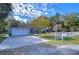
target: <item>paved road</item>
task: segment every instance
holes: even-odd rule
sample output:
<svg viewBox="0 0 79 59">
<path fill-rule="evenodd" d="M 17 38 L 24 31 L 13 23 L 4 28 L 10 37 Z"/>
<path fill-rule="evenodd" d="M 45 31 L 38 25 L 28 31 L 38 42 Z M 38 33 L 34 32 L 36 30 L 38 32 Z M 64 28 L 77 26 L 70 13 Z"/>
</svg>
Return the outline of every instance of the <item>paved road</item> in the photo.
<svg viewBox="0 0 79 59">
<path fill-rule="evenodd" d="M 72 49 L 68 48 L 65 48 L 69 45 L 64 46 L 66 45 L 54 45 L 56 44 L 52 45 L 46 44 L 44 43 L 40 43 L 42 44 L 35 44 L 22 47 L 14 49 L 9 49 L 1 51 L 0 52 L 1 55 L 79 55 L 79 51 L 77 50 Z"/>
</svg>

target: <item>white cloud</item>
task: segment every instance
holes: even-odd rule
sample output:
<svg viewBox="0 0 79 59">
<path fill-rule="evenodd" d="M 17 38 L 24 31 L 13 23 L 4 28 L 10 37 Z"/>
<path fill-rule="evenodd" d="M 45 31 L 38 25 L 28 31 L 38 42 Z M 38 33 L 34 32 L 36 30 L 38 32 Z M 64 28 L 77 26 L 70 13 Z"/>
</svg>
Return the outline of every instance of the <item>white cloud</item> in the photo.
<svg viewBox="0 0 79 59">
<path fill-rule="evenodd" d="M 19 3 L 15 3 L 17 4 L 13 4 L 14 8 L 14 10 L 13 8 L 14 14 L 16 19 L 20 19 L 22 20 L 25 21 L 19 17 L 21 16 L 25 16 L 28 17 L 33 18 L 37 17 L 41 15 L 45 15 L 49 14 L 49 12 L 55 13 L 55 9 L 54 8 L 50 9 L 48 8 L 48 4 L 44 4 L 44 3 L 40 5 L 42 6 L 38 6 L 38 4 L 34 4 L 26 3 L 27 4 Z M 19 16 L 15 16 L 17 15 L 21 15 Z M 25 20 L 27 20 L 26 18 Z"/>
<path fill-rule="evenodd" d="M 43 13 L 42 11 L 37 11 L 37 15 L 36 13 L 37 17 L 44 14 Z"/>
<path fill-rule="evenodd" d="M 22 18 L 21 18 L 18 16 L 14 16 L 14 17 L 16 20 L 25 22 L 29 20 L 28 19 Z"/>
<path fill-rule="evenodd" d="M 22 19 L 18 16 L 14 16 L 14 17 L 16 20 L 20 20 Z"/>
<path fill-rule="evenodd" d="M 25 6 L 22 4 L 13 4 L 14 6 L 14 12 L 19 14 L 20 15 L 25 15 L 25 14 L 29 16 L 30 17 L 36 17 L 42 14 L 43 12 L 44 11 L 40 11 L 35 8 L 34 7 L 32 4 L 26 4 Z M 22 5 L 22 7 L 21 7 L 18 5 Z"/>
<path fill-rule="evenodd" d="M 44 14 L 47 15 L 49 13 L 47 12 Z"/>
<path fill-rule="evenodd" d="M 47 8 L 44 8 L 43 11 L 47 11 Z"/>
</svg>

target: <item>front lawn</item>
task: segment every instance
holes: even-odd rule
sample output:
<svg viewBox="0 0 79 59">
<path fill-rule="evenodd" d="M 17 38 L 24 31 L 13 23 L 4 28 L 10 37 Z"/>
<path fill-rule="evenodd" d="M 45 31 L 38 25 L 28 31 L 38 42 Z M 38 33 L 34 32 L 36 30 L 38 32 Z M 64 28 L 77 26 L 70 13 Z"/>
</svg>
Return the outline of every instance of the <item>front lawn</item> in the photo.
<svg viewBox="0 0 79 59">
<path fill-rule="evenodd" d="M 52 44 L 79 44 L 79 36 L 68 37 L 64 38 L 63 42 L 61 39 L 57 40 L 55 38 L 55 34 L 53 33 L 48 33 L 46 34 L 39 34 L 35 35 L 41 38 L 43 38 L 49 40 L 47 43 Z"/>
<path fill-rule="evenodd" d="M 6 37 L 5 35 L 7 34 L 0 34 L 0 43 L 3 42 L 4 39 L 5 41 Z"/>
</svg>

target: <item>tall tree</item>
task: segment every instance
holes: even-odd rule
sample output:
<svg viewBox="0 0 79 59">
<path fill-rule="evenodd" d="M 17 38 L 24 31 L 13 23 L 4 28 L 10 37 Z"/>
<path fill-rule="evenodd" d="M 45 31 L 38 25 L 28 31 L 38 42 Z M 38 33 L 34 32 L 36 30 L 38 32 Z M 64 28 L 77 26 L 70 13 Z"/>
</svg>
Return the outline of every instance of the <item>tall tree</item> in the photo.
<svg viewBox="0 0 79 59">
<path fill-rule="evenodd" d="M 9 14 L 11 10 L 11 6 L 13 6 L 9 3 L 0 3 L 0 33 L 1 33 L 5 32 L 5 28 L 7 24 L 4 19 L 7 17 L 8 17 Z"/>
<path fill-rule="evenodd" d="M 27 25 L 25 22 L 13 19 L 11 20 L 7 20 L 8 24 L 8 28 L 13 27 L 26 27 Z"/>
<path fill-rule="evenodd" d="M 62 29 L 59 27 L 62 27 L 62 21 L 64 20 L 64 16 L 57 13 L 57 14 L 49 18 L 51 27 L 54 29 L 54 28 L 58 28 L 57 32 L 59 29 L 59 28 Z M 56 25 L 56 26 L 55 27 L 55 25 Z"/>
<path fill-rule="evenodd" d="M 30 23 L 31 27 L 37 30 L 37 32 L 41 33 L 41 30 L 46 28 L 49 27 L 49 21 L 43 16 L 42 16 L 38 17 L 38 18 L 34 20 Z"/>
<path fill-rule="evenodd" d="M 0 20 L 6 18 L 12 9 L 11 8 L 12 5 L 9 3 L 0 3 Z"/>
<path fill-rule="evenodd" d="M 71 31 L 77 30 L 77 29 L 79 26 L 79 18 L 77 16 L 79 15 L 77 15 L 73 13 L 74 14 L 70 13 L 72 14 L 67 14 L 65 19 L 64 22 L 64 26 L 67 28 L 71 29 Z"/>
</svg>

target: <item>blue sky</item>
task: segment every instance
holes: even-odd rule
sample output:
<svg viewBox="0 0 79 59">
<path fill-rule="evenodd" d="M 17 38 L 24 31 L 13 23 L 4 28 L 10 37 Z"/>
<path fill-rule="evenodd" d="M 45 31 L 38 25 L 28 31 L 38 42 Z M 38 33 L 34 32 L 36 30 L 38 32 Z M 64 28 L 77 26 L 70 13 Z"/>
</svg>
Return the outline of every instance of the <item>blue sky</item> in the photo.
<svg viewBox="0 0 79 59">
<path fill-rule="evenodd" d="M 60 8 L 64 13 L 77 12 L 79 13 L 79 3 L 64 3 L 60 4 L 56 4 L 56 6 Z"/>
<path fill-rule="evenodd" d="M 56 14 L 57 13 L 63 14 L 70 13 L 74 12 L 79 13 L 79 3 L 47 3 L 49 4 L 45 3 L 39 3 L 41 4 L 35 3 L 37 4 L 31 3 L 23 3 L 25 4 L 21 3 L 17 3 L 13 4 L 13 14 L 16 20 L 28 21 L 32 19 L 33 18 L 40 17 L 38 16 L 44 15 L 48 17 L 49 17 Z"/>
</svg>

